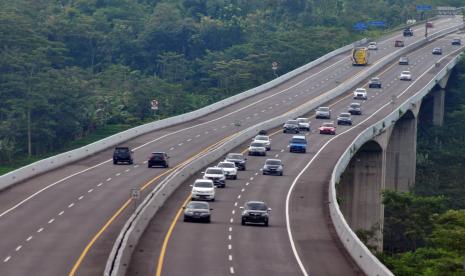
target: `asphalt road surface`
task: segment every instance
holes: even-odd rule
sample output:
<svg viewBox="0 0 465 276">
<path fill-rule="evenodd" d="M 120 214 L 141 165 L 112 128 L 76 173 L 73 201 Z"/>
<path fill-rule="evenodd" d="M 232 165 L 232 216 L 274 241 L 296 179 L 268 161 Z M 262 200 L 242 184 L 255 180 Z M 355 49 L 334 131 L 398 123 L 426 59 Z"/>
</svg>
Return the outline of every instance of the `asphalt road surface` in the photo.
<svg viewBox="0 0 465 276">
<path fill-rule="evenodd" d="M 193 121 L 143 135 L 125 143 L 135 149 L 135 165 L 114 165 L 110 162 L 112 148 L 80 161 L 30 179 L 0 193 L 0 230 L 4 237 L 0 242 L 0 270 L 2 275 L 101 275 L 113 243 L 122 226 L 133 210 L 129 203 L 130 188 L 142 189 L 142 197 L 166 176 L 172 168 L 194 156 L 211 145 L 240 130 L 272 117 L 282 114 L 329 90 L 367 68 L 361 67 L 352 67 L 346 52 L 270 90 Z M 241 173 L 240 180 L 228 182 L 227 189 L 219 191 L 212 225 L 192 224 L 176 224 L 164 261 L 164 275 L 184 275 L 178 269 L 192 265 L 188 271 L 202 267 L 207 275 L 221 275 L 232 272 L 244 275 L 266 271 L 270 275 L 279 271 L 290 275 L 300 273 L 293 254 L 285 228 L 284 210 L 285 199 L 291 180 L 328 137 L 315 139 L 318 135 L 311 134 L 310 153 L 303 155 L 289 155 L 286 151 L 287 138 L 280 134 L 273 138 L 273 148 L 269 155 L 283 154 L 279 157 L 287 163 L 285 176 L 279 181 L 270 176 L 268 180 L 259 176 L 260 158 L 250 158 L 248 172 Z M 154 220 L 161 228 L 155 238 L 146 244 L 152 248 L 142 251 L 153 256 L 136 255 L 131 271 L 135 274 L 151 275 L 157 265 L 160 246 L 159 239 L 164 239 L 166 230 L 183 201 L 187 191 L 186 187 L 177 191 L 165 208 Z M 238 209 L 232 214 L 234 203 L 263 195 L 273 209 L 271 228 L 248 227 L 244 228 L 237 227 Z M 346 267 L 356 270 L 342 251 L 338 249 L 334 237 L 322 227 L 320 232 L 327 237 L 320 239 L 321 244 L 334 244 L 320 253 L 326 256 L 326 262 L 345 263 Z M 148 169 L 146 163 L 148 155 L 154 151 L 165 151 L 170 155 L 171 169 Z M 380 49 L 370 57 L 372 64 L 393 50 L 394 35 L 378 43 Z M 310 226 L 307 221 L 292 223 L 292 230 L 300 233 L 302 228 L 317 231 L 321 225 Z M 442 19 L 435 23 L 434 31 L 457 24 L 458 20 Z M 432 60 L 429 55 L 411 69 L 416 75 Z M 420 37 L 421 28 L 417 28 L 417 36 L 405 39 L 407 45 Z M 298 250 L 308 250 L 297 238 L 296 243 Z M 326 206 L 322 205 L 308 213 L 323 212 Z M 306 267 L 315 267 L 311 261 L 303 260 Z M 324 263 L 318 265 L 322 270 L 332 268 Z M 367 104 L 367 112 L 377 109 Z M 430 49 L 424 48 L 423 55 L 430 54 Z M 229 226 L 234 228 L 229 241 Z M 240 128 L 234 125 L 238 121 L 242 122 Z M 249 241 L 246 247 L 239 241 Z M 379 100 L 385 96 L 384 92 L 379 95 Z M 185 243 L 175 243 L 183 238 Z M 181 266 L 180 260 L 188 262 Z M 445 54 L 451 49 L 445 47 Z M 182 256 L 189 252 L 189 257 Z M 318 123 L 313 122 L 314 129 Z"/>
</svg>

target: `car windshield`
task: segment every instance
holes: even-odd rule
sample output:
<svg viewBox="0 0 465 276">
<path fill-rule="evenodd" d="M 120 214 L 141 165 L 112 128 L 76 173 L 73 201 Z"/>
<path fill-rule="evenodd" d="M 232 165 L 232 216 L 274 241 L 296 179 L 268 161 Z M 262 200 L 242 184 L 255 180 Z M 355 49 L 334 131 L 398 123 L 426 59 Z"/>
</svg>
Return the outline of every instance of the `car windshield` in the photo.
<svg viewBox="0 0 465 276">
<path fill-rule="evenodd" d="M 228 154 L 227 159 L 243 159 L 243 156 L 240 154 Z"/>
<path fill-rule="evenodd" d="M 190 202 L 187 206 L 188 209 L 209 209 L 209 207 L 208 203 L 204 202 Z"/>
<path fill-rule="evenodd" d="M 295 120 L 288 120 L 286 123 L 287 124 L 296 125 L 299 123 Z"/>
<path fill-rule="evenodd" d="M 266 165 L 281 165 L 281 160 L 267 160 L 266 163 Z"/>
<path fill-rule="evenodd" d="M 220 169 L 207 169 L 206 172 L 206 174 L 223 174 L 223 171 Z"/>
<path fill-rule="evenodd" d="M 299 118 L 296 120 L 300 123 L 307 123 L 310 121 L 306 118 Z"/>
<path fill-rule="evenodd" d="M 372 81 L 379 81 L 381 79 L 377 78 L 372 78 Z"/>
<path fill-rule="evenodd" d="M 352 103 L 350 106 L 350 107 L 355 108 L 359 108 L 360 106 L 360 104 L 356 103 Z"/>
<path fill-rule="evenodd" d="M 116 148 L 116 152 L 119 153 L 125 153 L 129 152 L 129 149 L 127 148 Z"/>
<path fill-rule="evenodd" d="M 164 154 L 162 153 L 152 153 L 152 157 L 164 157 Z"/>
<path fill-rule="evenodd" d="M 255 137 L 255 141 L 256 140 L 268 141 L 269 139 L 269 137 L 267 136 L 261 135 L 259 135 Z"/>
<path fill-rule="evenodd" d="M 408 59 L 407 57 L 401 57 L 400 60 L 404 61 Z"/>
<path fill-rule="evenodd" d="M 245 209 L 248 210 L 253 210 L 266 211 L 267 209 L 267 208 L 266 204 L 259 202 L 248 202 L 247 204 L 246 202 Z"/>
<path fill-rule="evenodd" d="M 359 92 L 365 92 L 365 89 L 363 88 L 357 88 L 356 91 Z"/>
<path fill-rule="evenodd" d="M 213 183 L 205 181 L 199 181 L 194 183 L 194 187 L 207 188 L 211 188 L 213 187 Z"/>
<path fill-rule="evenodd" d="M 376 45 L 378 43 L 374 42 L 370 42 L 369 45 Z"/>
<path fill-rule="evenodd" d="M 235 164 L 231 163 L 221 162 L 223 163 L 219 163 L 218 166 L 218 167 L 227 168 L 234 168 L 235 166 Z"/>
<path fill-rule="evenodd" d="M 304 144 L 308 143 L 307 142 L 305 139 L 301 138 L 292 138 L 291 141 L 291 143 Z"/>
<path fill-rule="evenodd" d="M 323 123 L 323 125 L 321 126 L 326 127 L 334 127 L 334 124 L 332 123 Z"/>
<path fill-rule="evenodd" d="M 402 71 L 402 74 L 410 74 L 410 71 Z"/>
<path fill-rule="evenodd" d="M 348 117 L 346 118 L 350 117 L 350 113 L 342 113 L 338 116 L 343 117 Z"/>
<path fill-rule="evenodd" d="M 318 111 L 329 111 L 329 107 L 320 107 L 319 106 Z"/>
<path fill-rule="evenodd" d="M 255 147 L 264 147 L 264 143 L 260 142 L 254 142 L 250 144 L 252 145 L 250 146 Z"/>
</svg>

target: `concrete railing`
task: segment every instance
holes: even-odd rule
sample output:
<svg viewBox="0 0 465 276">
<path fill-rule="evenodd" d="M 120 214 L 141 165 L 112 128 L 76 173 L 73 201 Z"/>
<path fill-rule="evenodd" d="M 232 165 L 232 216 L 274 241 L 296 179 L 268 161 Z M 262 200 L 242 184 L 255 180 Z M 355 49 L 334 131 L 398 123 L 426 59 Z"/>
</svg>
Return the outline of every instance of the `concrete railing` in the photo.
<svg viewBox="0 0 465 276">
<path fill-rule="evenodd" d="M 270 129 L 283 124 L 287 119 L 301 116 L 321 105 L 341 95 L 374 72 L 390 63 L 406 52 L 411 51 L 425 44 L 428 40 L 423 40 L 408 46 L 403 49 L 385 57 L 376 64 L 355 78 L 323 94 L 280 116 L 258 124 L 248 128 L 240 132 L 229 140 L 215 149 L 196 159 L 180 169 L 173 172 L 154 189 L 125 224 L 114 245 L 107 262 L 104 275 L 125 275 L 134 249 L 148 224 L 169 196 L 185 181 L 191 176 L 202 168 L 216 160 L 237 146 L 251 139 L 260 129 Z M 433 35 L 428 39 L 432 39 L 453 31 L 462 26 L 447 29 Z M 340 218 L 345 221 L 343 217 Z"/>
<path fill-rule="evenodd" d="M 355 46 L 362 45 L 367 42 L 367 38 L 354 42 L 354 43 L 335 50 L 309 63 L 255 88 L 249 90 L 194 111 L 165 119 L 145 124 L 116 134 L 80 148 L 73 150 L 44 159 L 31 164 L 1 176 L 0 177 L 0 191 L 17 183 L 32 177 L 71 163 L 124 142 L 141 135 L 164 128 L 196 119 L 230 105 L 268 90 L 283 83 L 296 76 L 338 55 L 350 50 Z"/>
<path fill-rule="evenodd" d="M 347 223 L 339 207 L 337 200 L 336 186 L 340 179 L 340 177 L 345 170 L 352 158 L 356 153 L 364 144 L 383 132 L 397 121 L 408 110 L 421 101 L 422 98 L 431 91 L 436 84 L 455 66 L 460 56 L 457 56 L 452 60 L 422 89 L 413 96 L 408 99 L 395 110 L 382 120 L 374 124 L 359 134 L 349 147 L 344 152 L 336 164 L 331 177 L 329 188 L 329 203 L 330 213 L 333 224 L 342 243 L 354 260 L 366 275 L 373 275 L 382 276 L 387 275 L 392 276 L 392 272 L 383 265 L 360 240 Z"/>
</svg>

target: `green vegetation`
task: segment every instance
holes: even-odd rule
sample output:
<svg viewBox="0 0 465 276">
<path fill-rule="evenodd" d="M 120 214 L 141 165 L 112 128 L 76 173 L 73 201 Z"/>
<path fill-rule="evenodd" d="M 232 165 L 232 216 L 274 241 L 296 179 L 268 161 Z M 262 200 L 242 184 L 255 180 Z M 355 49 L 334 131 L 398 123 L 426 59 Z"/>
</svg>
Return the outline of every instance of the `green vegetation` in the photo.
<svg viewBox="0 0 465 276">
<path fill-rule="evenodd" d="M 314 59 L 331 50 L 358 39 L 364 34 L 352 33 L 351 26 L 357 21 L 384 20 L 388 26 L 395 26 L 416 15 L 414 2 L 402 0 L 387 1 L 319 0 L 97 0 L 1 0 L 0 5 L 0 160 L 1 172 L 44 156 L 48 156 L 73 147 L 72 141 L 87 141 L 88 136 L 113 125 L 133 126 L 159 118 L 171 116 L 193 110 L 263 83 L 275 77 L 270 67 L 272 61 L 279 61 L 278 73 L 282 74 Z M 153 98 L 159 101 L 159 110 L 154 116 L 149 103 Z M 456 1 L 420 1 L 424 4 L 445 5 Z"/>
<path fill-rule="evenodd" d="M 385 208 L 384 243 L 384 252 L 380 256 L 381 260 L 397 275 L 465 275 L 464 263 L 465 259 L 465 181 L 463 176 L 465 171 L 465 93 L 465 57 L 453 70 L 446 91 L 446 109 L 444 127 L 434 127 L 428 121 L 432 111 L 427 98 L 421 111 L 418 137 L 416 185 L 410 193 L 399 193 L 388 191 L 383 193 Z"/>
</svg>

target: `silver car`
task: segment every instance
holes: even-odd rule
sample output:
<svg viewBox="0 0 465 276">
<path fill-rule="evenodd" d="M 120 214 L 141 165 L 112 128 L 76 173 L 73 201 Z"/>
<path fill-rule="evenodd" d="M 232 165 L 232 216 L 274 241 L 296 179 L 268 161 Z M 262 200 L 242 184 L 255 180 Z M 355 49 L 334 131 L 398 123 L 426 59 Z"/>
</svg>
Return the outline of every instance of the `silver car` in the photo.
<svg viewBox="0 0 465 276">
<path fill-rule="evenodd" d="M 210 206 L 208 202 L 202 201 L 190 201 L 184 208 L 184 221 L 201 221 L 209 223 L 211 222 L 211 210 L 213 210 Z"/>
<path fill-rule="evenodd" d="M 318 107 L 316 110 L 316 119 L 330 119 L 331 117 L 331 111 L 329 107 Z"/>
<path fill-rule="evenodd" d="M 259 141 L 255 141 L 251 143 L 248 149 L 248 155 L 257 155 L 266 156 L 267 149 L 266 148 L 266 144 L 263 142 Z"/>
</svg>

